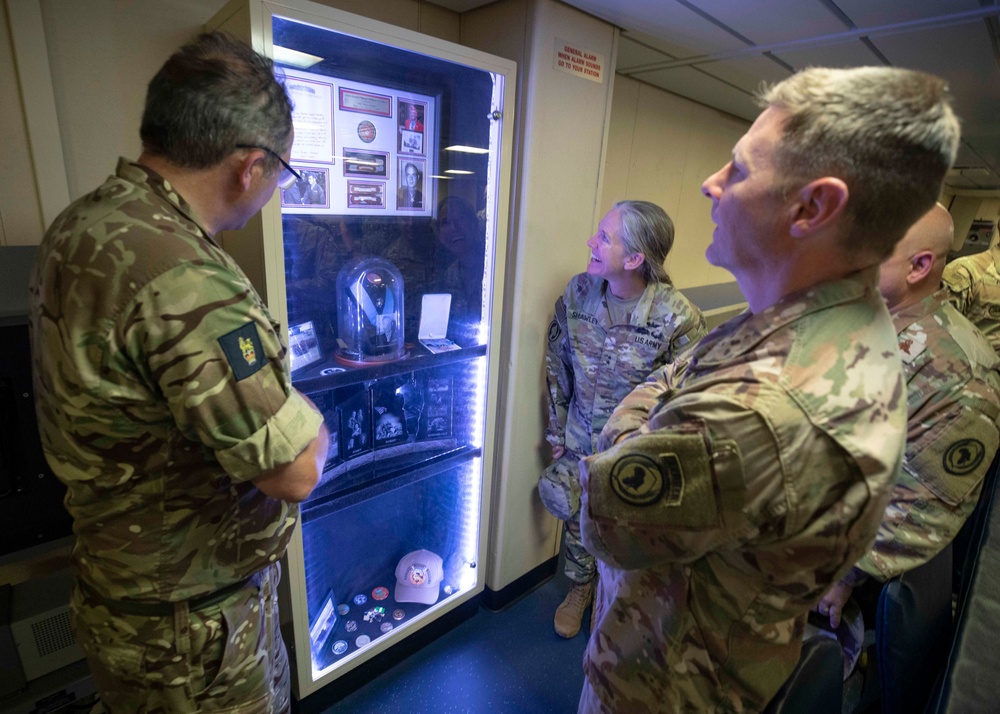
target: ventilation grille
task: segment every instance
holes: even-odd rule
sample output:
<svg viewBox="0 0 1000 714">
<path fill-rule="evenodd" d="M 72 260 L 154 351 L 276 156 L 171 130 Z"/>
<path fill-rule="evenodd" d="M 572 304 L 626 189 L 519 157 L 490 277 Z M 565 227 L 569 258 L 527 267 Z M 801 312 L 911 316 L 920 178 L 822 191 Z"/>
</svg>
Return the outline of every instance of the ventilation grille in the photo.
<svg viewBox="0 0 1000 714">
<path fill-rule="evenodd" d="M 64 611 L 53 616 L 32 624 L 31 629 L 33 640 L 39 657 L 44 657 L 76 644 L 70 623 L 70 616 L 68 612 Z"/>
</svg>

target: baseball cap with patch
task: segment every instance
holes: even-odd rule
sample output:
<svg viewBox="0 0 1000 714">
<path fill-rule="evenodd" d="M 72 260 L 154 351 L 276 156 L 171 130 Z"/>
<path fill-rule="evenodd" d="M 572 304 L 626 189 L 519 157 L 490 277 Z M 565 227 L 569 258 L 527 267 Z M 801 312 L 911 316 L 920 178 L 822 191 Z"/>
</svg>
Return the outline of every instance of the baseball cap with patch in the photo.
<svg viewBox="0 0 1000 714">
<path fill-rule="evenodd" d="M 395 573 L 397 580 L 395 588 L 394 597 L 397 602 L 410 602 L 428 605 L 435 603 L 438 599 L 440 585 L 443 579 L 443 562 L 440 556 L 428 550 L 420 549 L 406 554 L 399 562 L 396 568 Z"/>
</svg>

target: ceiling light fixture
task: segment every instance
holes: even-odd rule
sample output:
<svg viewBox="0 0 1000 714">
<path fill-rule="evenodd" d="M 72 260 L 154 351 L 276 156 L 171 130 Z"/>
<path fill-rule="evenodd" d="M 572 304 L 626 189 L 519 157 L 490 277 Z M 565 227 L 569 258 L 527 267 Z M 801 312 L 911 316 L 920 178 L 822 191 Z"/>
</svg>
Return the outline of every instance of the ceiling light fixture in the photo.
<svg viewBox="0 0 1000 714">
<path fill-rule="evenodd" d="M 276 45 L 273 48 L 275 62 L 303 69 L 309 68 L 322 61 L 324 58 Z"/>
<path fill-rule="evenodd" d="M 485 154 L 490 153 L 488 149 L 462 145 L 454 145 L 445 148 L 445 151 L 451 151 L 475 154 Z"/>
</svg>

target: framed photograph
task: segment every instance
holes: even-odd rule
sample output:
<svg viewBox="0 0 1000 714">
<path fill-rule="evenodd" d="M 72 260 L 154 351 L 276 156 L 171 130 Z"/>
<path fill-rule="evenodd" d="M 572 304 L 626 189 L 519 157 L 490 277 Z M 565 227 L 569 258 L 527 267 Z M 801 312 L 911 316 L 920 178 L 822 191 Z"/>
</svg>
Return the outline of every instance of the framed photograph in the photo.
<svg viewBox="0 0 1000 714">
<path fill-rule="evenodd" d="M 387 152 L 379 152 L 345 148 L 343 152 L 343 176 L 350 177 L 388 178 L 388 172 L 389 156 Z"/>
<path fill-rule="evenodd" d="M 392 97 L 345 87 L 340 87 L 339 92 L 339 107 L 341 111 L 355 112 L 385 117 L 392 117 Z"/>
<path fill-rule="evenodd" d="M 321 413 L 330 435 L 328 449 L 324 466 L 324 471 L 328 470 L 342 461 L 341 455 L 340 430 L 340 415 L 335 405 L 333 391 L 329 390 L 321 393 L 309 395 L 312 400 Z"/>
<path fill-rule="evenodd" d="M 400 130 L 399 154 L 424 155 L 423 144 L 423 133 Z"/>
<path fill-rule="evenodd" d="M 424 401 L 424 425 L 420 437 L 426 439 L 433 439 L 449 437 L 452 433 L 452 381 L 450 377 L 429 377 L 427 380 Z"/>
<path fill-rule="evenodd" d="M 372 441 L 372 427 L 371 394 L 367 389 L 361 388 L 338 406 L 340 426 L 341 455 L 345 461 L 373 450 Z"/>
<path fill-rule="evenodd" d="M 288 340 L 291 372 L 294 372 L 320 359 L 321 355 L 317 335 L 312 320 L 289 326 L 289 336 Z"/>
<path fill-rule="evenodd" d="M 405 158 L 398 158 L 396 194 L 396 209 L 402 210 L 424 211 L 424 180 L 426 161 L 421 159 Z"/>
<path fill-rule="evenodd" d="M 347 208 L 385 208 L 385 183 L 380 182 L 360 181 L 349 180 L 347 184 Z"/>
<path fill-rule="evenodd" d="M 282 215 L 297 214 L 312 216 L 416 216 L 433 218 L 438 184 L 433 178 L 438 160 L 441 98 L 406 88 L 405 78 L 395 78 L 389 85 L 361 82 L 358 78 L 321 74 L 286 66 L 286 85 L 294 106 L 292 120 L 295 135 L 290 162 L 304 177 L 279 193 Z M 316 326 L 323 341 L 325 333 L 317 321 Z M 404 174 L 408 162 L 410 177 Z"/>
<path fill-rule="evenodd" d="M 296 181 L 290 188 L 281 190 L 281 205 L 311 208 L 330 208 L 329 184 L 330 172 L 327 168 L 293 166 L 302 177 L 302 181 Z"/>
<path fill-rule="evenodd" d="M 424 142 L 427 107 L 426 103 L 410 99 L 398 98 L 397 103 L 398 135 L 398 142 L 397 151 L 402 154 L 414 154 L 425 155 Z"/>
<path fill-rule="evenodd" d="M 378 449 L 407 441 L 408 433 L 404 408 L 404 398 L 399 388 L 408 382 L 408 378 L 396 378 L 394 379 L 383 379 L 373 390 L 373 412 L 374 448 Z"/>
</svg>

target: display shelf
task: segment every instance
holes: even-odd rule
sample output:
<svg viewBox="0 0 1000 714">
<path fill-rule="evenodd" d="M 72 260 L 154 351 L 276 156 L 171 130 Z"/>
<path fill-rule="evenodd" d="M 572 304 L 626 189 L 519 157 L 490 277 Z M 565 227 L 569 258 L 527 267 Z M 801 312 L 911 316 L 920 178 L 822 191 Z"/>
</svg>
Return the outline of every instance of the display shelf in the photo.
<svg viewBox="0 0 1000 714">
<path fill-rule="evenodd" d="M 441 452 L 424 453 L 424 459 L 410 460 L 398 457 L 381 460 L 379 451 L 365 456 L 374 456 L 370 463 L 372 470 L 364 480 L 357 481 L 338 489 L 336 481 L 320 488 L 308 501 L 299 507 L 303 523 L 326 516 L 340 510 L 430 477 L 471 459 L 481 456 L 481 450 L 464 444 Z M 358 470 L 352 467 L 352 474 Z"/>
<path fill-rule="evenodd" d="M 380 380 L 385 378 L 427 369 L 455 364 L 487 355 L 487 345 L 478 345 L 436 354 L 419 345 L 410 349 L 406 358 L 384 363 L 378 363 L 361 367 L 347 367 L 332 359 L 302 369 L 292 375 L 294 386 L 307 395 L 347 386 Z M 337 368 L 345 370 L 326 374 L 323 372 L 332 368 Z"/>
<path fill-rule="evenodd" d="M 341 608 L 331 626 L 329 635 L 321 649 L 313 652 L 314 665 L 319 670 L 351 656 L 380 638 L 398 635 L 400 630 L 405 629 L 424 612 L 436 604 L 429 605 L 411 602 L 398 602 L 393 595 L 396 578 L 391 569 L 384 572 L 373 573 L 363 591 L 356 593 L 347 593 L 343 602 L 339 603 Z M 446 599 L 454 593 L 448 588 L 442 588 L 441 599 Z M 359 604 L 361 597 L 366 598 Z"/>
</svg>

